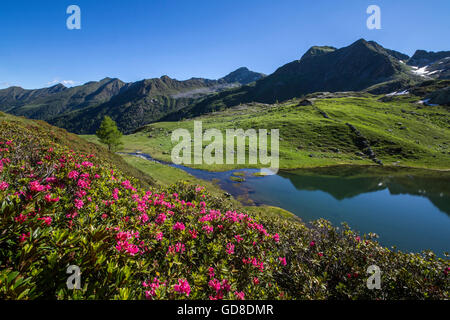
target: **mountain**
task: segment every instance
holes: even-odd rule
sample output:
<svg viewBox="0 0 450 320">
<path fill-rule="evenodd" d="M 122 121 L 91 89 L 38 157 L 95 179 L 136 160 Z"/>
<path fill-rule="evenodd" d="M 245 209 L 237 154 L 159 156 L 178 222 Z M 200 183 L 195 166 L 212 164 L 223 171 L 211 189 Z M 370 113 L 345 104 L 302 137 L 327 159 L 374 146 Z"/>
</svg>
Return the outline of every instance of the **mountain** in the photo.
<svg viewBox="0 0 450 320">
<path fill-rule="evenodd" d="M 258 80 L 266 76 L 265 74 L 254 72 L 245 67 L 241 67 L 224 77 L 220 79 L 219 78 L 219 82 L 232 83 L 238 83 L 242 85 L 245 85 Z"/>
<path fill-rule="evenodd" d="M 5 89 L 0 90 L 0 105 L 16 106 L 20 106 L 30 102 L 34 100 L 47 97 L 56 93 L 62 92 L 67 89 L 64 85 L 58 84 L 51 87 L 41 89 L 27 90 L 17 86 L 13 86 Z"/>
<path fill-rule="evenodd" d="M 258 102 L 267 102 L 272 103 L 278 100 L 285 100 L 309 93 L 321 91 L 360 91 L 372 85 L 390 80 L 406 72 L 406 68 L 396 59 L 397 54 L 393 55 L 393 51 L 387 50 L 374 42 L 369 42 L 361 39 L 347 47 L 334 50 L 330 49 L 326 51 L 322 49 L 319 54 L 310 54 L 300 59 L 284 65 L 271 75 L 259 81 L 253 91 L 253 95 L 258 98 Z"/>
<path fill-rule="evenodd" d="M 412 68 L 412 72 L 417 75 L 421 77 L 425 80 L 430 79 L 450 79 L 450 51 L 428 52 L 424 50 L 417 50 L 413 56 L 406 62 Z"/>
<path fill-rule="evenodd" d="M 328 46 L 313 46 L 298 60 L 293 61 L 279 68 L 272 74 L 257 81 L 253 84 L 221 93 L 215 96 L 204 99 L 196 104 L 167 116 L 163 120 L 176 120 L 202 114 L 206 112 L 216 111 L 242 103 L 254 102 L 269 103 L 286 100 L 296 97 L 301 97 L 309 93 L 325 91 L 331 92 L 344 91 L 360 91 L 378 84 L 381 87 L 373 88 L 387 93 L 411 83 L 421 80 L 419 76 L 411 72 L 411 68 L 404 63 L 409 57 L 402 53 L 384 48 L 375 42 L 361 39 L 348 46 L 338 49 Z"/>
<path fill-rule="evenodd" d="M 60 115 L 56 117 L 49 119 L 49 123 L 65 128 L 70 131 L 78 133 L 94 133 L 98 128 L 103 117 L 108 115 L 117 122 L 120 129 L 125 133 L 131 132 L 137 128 L 153 121 L 157 120 L 168 113 L 178 110 L 190 104 L 200 97 L 228 88 L 230 88 L 230 84 L 207 79 L 195 78 L 183 81 L 179 81 L 163 75 L 161 78 L 147 79 L 130 84 L 126 90 L 103 103 Z"/>
<path fill-rule="evenodd" d="M 19 87 L 13 87 L 0 90 L 0 110 L 34 119 L 48 120 L 52 117 L 65 112 L 68 112 L 107 101 L 117 94 L 128 88 L 129 84 L 125 83 L 118 79 L 106 78 L 99 81 L 88 82 L 83 85 L 67 88 L 61 84 L 58 84 L 49 88 L 30 90 L 23 89 Z"/>
<path fill-rule="evenodd" d="M 200 78 L 192 78 L 188 80 L 181 81 L 165 76 L 159 78 L 147 79 L 130 84 L 127 89 L 104 103 L 57 116 L 48 120 L 51 124 L 62 127 L 72 132 L 87 134 L 95 132 L 106 114 L 116 121 L 122 132 L 129 133 L 146 124 L 157 121 L 169 113 L 178 111 L 183 108 L 192 104 L 200 98 L 248 83 L 263 77 L 263 74 L 253 72 L 245 68 L 240 68 L 218 80 L 212 80 Z"/>
<path fill-rule="evenodd" d="M 44 120 L 77 133 L 94 133 L 104 115 L 109 115 L 118 122 L 119 126 L 125 133 L 129 133 L 138 127 L 157 120 L 168 113 L 178 110 L 205 96 L 250 83 L 263 78 L 264 74 L 254 72 L 242 67 L 217 80 L 213 80 L 201 78 L 193 78 L 183 81 L 179 81 L 166 76 L 160 78 L 146 79 L 132 83 L 126 83 L 118 79 L 106 78 L 102 80 L 89 82 L 79 86 L 68 88 L 60 84 L 45 89 L 28 90 L 18 87 L 11 87 L 0 91 L 0 110 L 30 118 Z"/>
<path fill-rule="evenodd" d="M 304 60 L 308 58 L 317 56 L 325 54 L 337 50 L 335 47 L 327 46 L 313 46 L 302 56 L 300 60 Z"/>
<path fill-rule="evenodd" d="M 429 52 L 424 50 L 417 50 L 414 54 L 407 62 L 407 64 L 411 66 L 422 67 L 429 65 L 439 60 L 443 59 L 447 57 L 450 57 L 450 51 Z"/>
</svg>

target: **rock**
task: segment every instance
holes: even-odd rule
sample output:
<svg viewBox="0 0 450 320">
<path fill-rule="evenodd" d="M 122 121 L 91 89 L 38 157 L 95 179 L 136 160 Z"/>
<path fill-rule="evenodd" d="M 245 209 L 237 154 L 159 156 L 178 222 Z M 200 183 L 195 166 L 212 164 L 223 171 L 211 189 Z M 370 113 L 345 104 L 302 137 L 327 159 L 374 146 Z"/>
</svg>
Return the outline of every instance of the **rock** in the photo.
<svg viewBox="0 0 450 320">
<path fill-rule="evenodd" d="M 297 106 L 309 106 L 313 105 L 313 102 L 311 100 L 307 99 L 304 99 L 300 101 Z"/>
<path fill-rule="evenodd" d="M 325 118 L 329 119 L 330 118 L 324 111 L 320 110 L 319 109 L 319 113 Z"/>
</svg>

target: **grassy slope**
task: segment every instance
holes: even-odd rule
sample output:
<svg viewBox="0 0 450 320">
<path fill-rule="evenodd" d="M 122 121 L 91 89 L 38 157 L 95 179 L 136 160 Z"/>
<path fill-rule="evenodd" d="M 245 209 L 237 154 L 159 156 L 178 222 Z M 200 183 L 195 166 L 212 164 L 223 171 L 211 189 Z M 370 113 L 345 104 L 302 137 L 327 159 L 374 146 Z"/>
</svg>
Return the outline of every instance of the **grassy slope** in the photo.
<svg viewBox="0 0 450 320">
<path fill-rule="evenodd" d="M 90 141 L 86 142 L 85 139 L 81 139 L 75 134 L 69 133 L 65 130 L 50 125 L 43 121 L 27 119 L 23 117 L 19 117 L 0 112 L 0 121 L 14 122 L 18 122 L 26 125 L 38 127 L 47 134 L 53 133 L 55 138 L 55 142 L 63 144 L 76 151 L 95 154 L 111 163 L 123 172 L 128 175 L 138 179 L 143 187 L 148 187 L 157 185 L 166 186 L 174 184 L 180 181 L 184 181 L 194 185 L 199 184 L 205 186 L 213 196 L 219 197 L 223 196 L 224 191 L 214 183 L 198 179 L 180 169 L 142 159 L 137 157 L 124 155 L 122 156 L 108 152 L 93 136 L 87 136 Z M 263 216 L 279 216 L 291 219 L 298 220 L 293 214 L 282 209 L 268 206 L 261 206 L 259 210 L 255 207 L 244 207 L 231 196 L 228 200 L 230 204 L 236 207 L 242 207 L 243 210 L 249 210 L 256 215 L 260 211 Z"/>
<path fill-rule="evenodd" d="M 124 137 L 124 152 L 133 152 L 139 150 L 161 160 L 170 161 L 170 151 L 174 145 L 171 141 L 171 132 L 178 128 L 186 128 L 192 132 L 194 119 L 203 121 L 203 129 L 214 128 L 222 130 L 229 128 L 263 128 L 280 130 L 280 167 L 286 169 L 325 166 L 343 164 L 366 165 L 376 165 L 373 161 L 364 156 L 356 155 L 361 151 L 355 144 L 355 136 L 345 123 L 349 123 L 356 127 L 369 142 L 378 159 L 388 166 L 403 166 L 436 169 L 450 169 L 449 157 L 450 151 L 448 143 L 450 139 L 449 120 L 449 111 L 443 107 L 435 106 L 419 107 L 414 96 L 405 96 L 397 97 L 388 102 L 379 101 L 380 96 L 367 95 L 366 97 L 352 97 L 321 99 L 315 100 L 314 106 L 298 106 L 299 100 L 294 99 L 277 105 L 249 104 L 179 122 L 162 122 L 149 125 L 139 132 Z M 242 167 L 252 167 L 247 165 L 205 165 L 197 167 L 209 170 L 226 170 Z M 95 142 L 95 136 L 84 136 L 87 140 Z M 325 112 L 330 118 L 325 118 L 320 112 Z"/>
<path fill-rule="evenodd" d="M 137 178 L 139 180 L 143 187 L 148 187 L 155 184 L 157 182 L 147 174 L 135 167 L 129 165 L 118 155 L 108 152 L 106 148 L 93 143 L 87 142 L 83 139 L 80 139 L 77 135 L 70 133 L 63 129 L 52 126 L 45 122 L 44 121 L 27 119 L 23 117 L 19 117 L 0 112 L 0 122 L 5 121 L 13 123 L 20 123 L 29 126 L 39 127 L 45 134 L 53 136 L 55 142 L 66 146 L 78 152 L 90 153 L 95 154 L 111 163 L 127 175 Z"/>
</svg>

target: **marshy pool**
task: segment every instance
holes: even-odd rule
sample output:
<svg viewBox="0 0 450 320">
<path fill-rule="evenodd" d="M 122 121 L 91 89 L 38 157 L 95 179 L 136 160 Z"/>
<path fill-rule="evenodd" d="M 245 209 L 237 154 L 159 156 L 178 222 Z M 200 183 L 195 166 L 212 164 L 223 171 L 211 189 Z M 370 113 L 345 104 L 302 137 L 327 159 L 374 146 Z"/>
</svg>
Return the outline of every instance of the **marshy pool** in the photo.
<svg viewBox="0 0 450 320">
<path fill-rule="evenodd" d="M 450 250 L 450 172 L 443 172 L 393 168 L 344 166 L 286 171 L 281 171 L 276 175 L 262 177 L 254 176 L 258 169 L 243 169 L 220 172 L 212 172 L 168 163 L 164 163 L 181 169 L 202 180 L 216 181 L 221 188 L 242 201 L 259 205 L 263 204 L 280 207 L 293 213 L 306 222 L 322 218 L 329 220 L 337 227 L 344 221 L 354 230 L 362 234 L 372 232 L 379 234 L 379 242 L 387 247 L 395 246 L 400 250 L 416 252 L 431 248 L 439 257 Z M 153 161 L 150 155 L 139 153 L 131 154 Z M 232 181 L 231 176 L 237 177 L 241 182 Z"/>
</svg>

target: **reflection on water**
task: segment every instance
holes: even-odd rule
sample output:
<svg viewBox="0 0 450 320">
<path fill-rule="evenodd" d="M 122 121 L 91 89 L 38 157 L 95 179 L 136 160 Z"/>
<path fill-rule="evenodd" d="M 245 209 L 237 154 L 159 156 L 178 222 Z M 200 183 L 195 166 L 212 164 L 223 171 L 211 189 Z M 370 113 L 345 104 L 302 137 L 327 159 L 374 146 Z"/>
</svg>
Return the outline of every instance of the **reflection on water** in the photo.
<svg viewBox="0 0 450 320">
<path fill-rule="evenodd" d="M 211 172 L 170 164 L 182 169 L 198 178 L 206 180 L 216 180 L 223 189 L 238 198 L 243 198 L 257 205 L 264 204 L 280 207 L 292 212 L 307 222 L 321 218 L 325 218 L 337 226 L 346 221 L 352 229 L 363 233 L 376 232 L 380 237 L 379 241 L 386 246 L 396 246 L 401 250 L 416 251 L 430 249 L 441 255 L 450 249 L 450 173 L 407 169 L 369 167 L 339 166 L 326 168 L 304 169 L 292 171 L 280 171 L 278 175 L 263 177 L 253 176 L 260 170 L 253 169 L 235 170 L 223 172 Z M 234 182 L 229 178 L 237 172 L 244 174 L 245 182 Z M 138 155 L 150 160 L 150 156 L 143 154 Z"/>
</svg>

